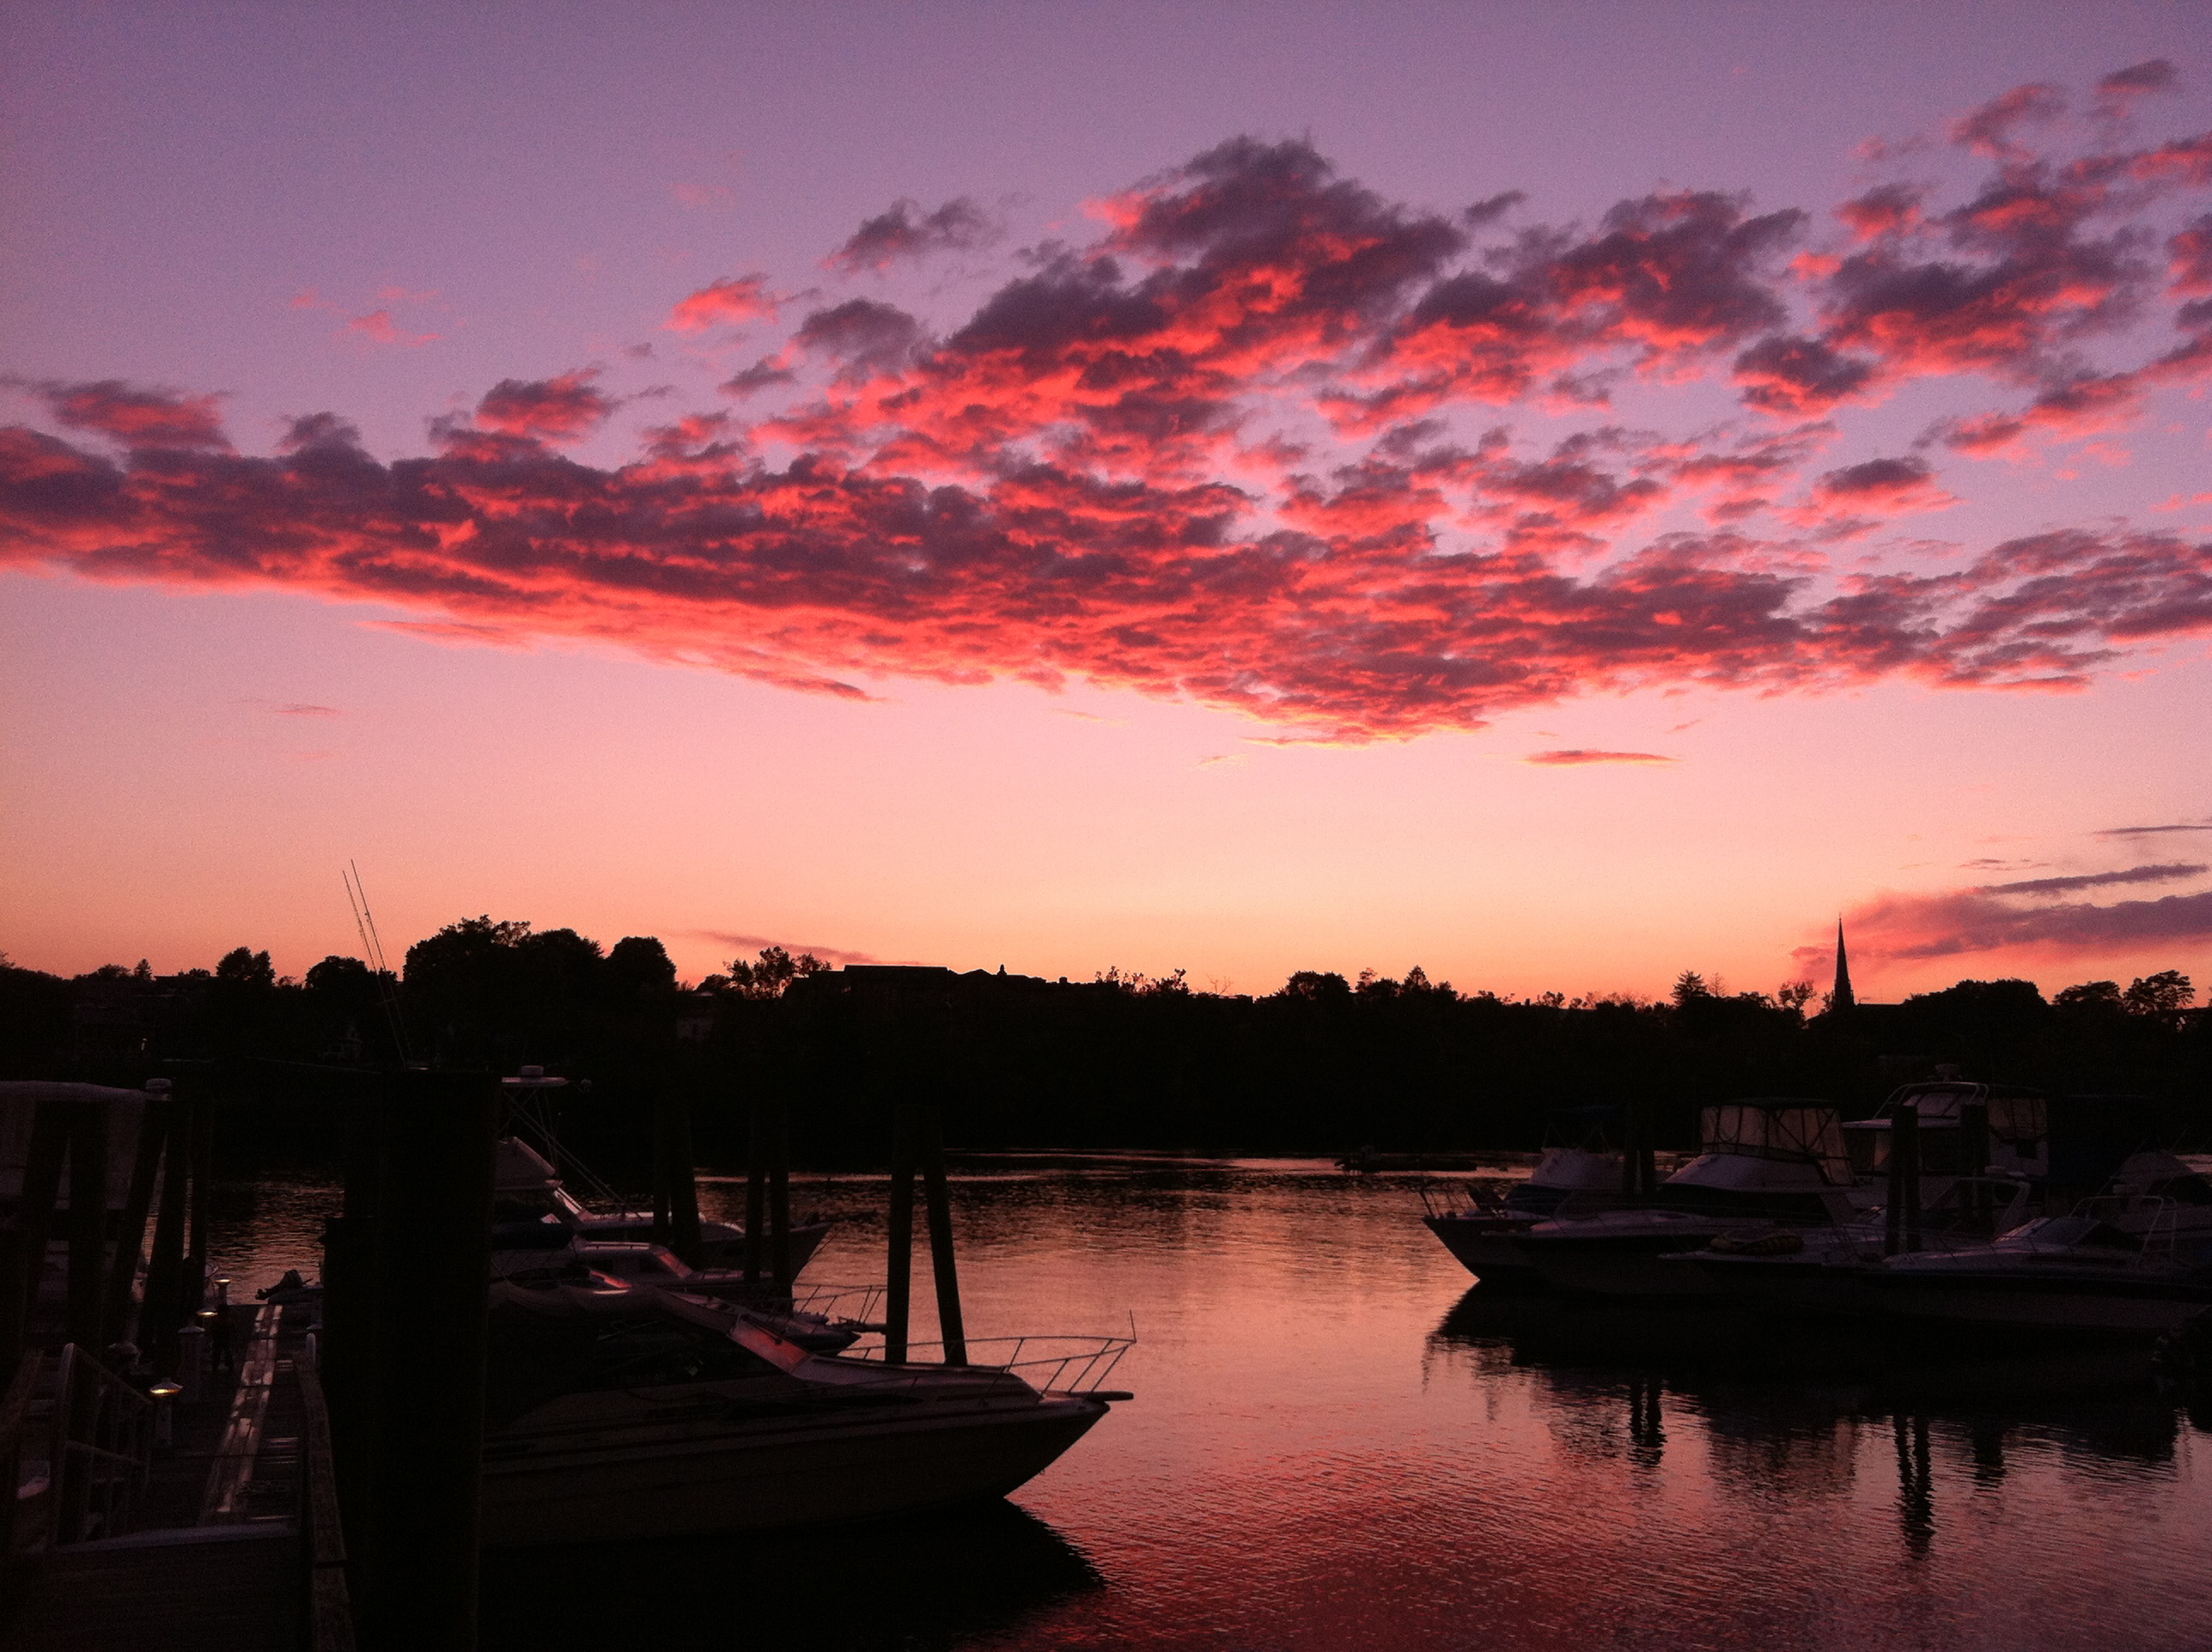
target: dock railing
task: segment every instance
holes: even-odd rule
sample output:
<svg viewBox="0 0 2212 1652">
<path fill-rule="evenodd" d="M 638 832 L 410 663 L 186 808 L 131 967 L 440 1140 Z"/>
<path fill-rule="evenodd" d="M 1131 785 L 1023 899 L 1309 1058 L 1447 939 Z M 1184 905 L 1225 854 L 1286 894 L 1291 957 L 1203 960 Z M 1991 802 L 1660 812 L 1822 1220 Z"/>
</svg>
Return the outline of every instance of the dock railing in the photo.
<svg viewBox="0 0 2212 1652">
<path fill-rule="evenodd" d="M 356 1640 L 347 1573 L 347 1558 L 336 1484 L 330 1419 L 319 1373 L 312 1357 L 294 1362 L 302 1412 L 300 1526 L 301 1555 L 307 1570 L 302 1643 L 307 1652 L 354 1652 Z"/>
<path fill-rule="evenodd" d="M 1085 1395 L 1097 1392 L 1135 1342 L 1133 1336 L 1030 1335 L 964 1339 L 969 1357 L 963 1366 L 948 1367 L 919 1356 L 932 1349 L 942 1352 L 945 1344 L 909 1342 L 907 1364 L 927 1372 L 963 1369 L 979 1372 L 1001 1372 L 1015 1376 L 1040 1393 Z M 852 1348 L 840 1358 L 881 1363 L 884 1350 L 879 1345 Z"/>
<path fill-rule="evenodd" d="M 56 1546 L 125 1535 L 134 1530 L 150 1473 L 155 1429 L 155 1403 L 72 1344 L 67 1344 L 54 1359 L 45 1481 L 17 1494 L 16 1519 L 27 1503 L 44 1514 L 47 1540 Z"/>
</svg>

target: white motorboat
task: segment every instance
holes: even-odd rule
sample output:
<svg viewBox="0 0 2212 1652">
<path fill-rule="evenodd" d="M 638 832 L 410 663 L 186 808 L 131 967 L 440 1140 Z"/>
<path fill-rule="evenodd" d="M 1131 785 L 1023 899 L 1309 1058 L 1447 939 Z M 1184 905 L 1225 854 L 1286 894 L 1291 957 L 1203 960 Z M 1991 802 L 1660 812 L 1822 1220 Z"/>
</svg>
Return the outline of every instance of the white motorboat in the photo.
<svg viewBox="0 0 2212 1652">
<path fill-rule="evenodd" d="M 1651 1198 L 1638 1206 L 1540 1222 L 1512 1242 L 1545 1285 L 1563 1291 L 1617 1297 L 1697 1297 L 1715 1295 L 1715 1289 L 1696 1269 L 1662 1266 L 1662 1257 L 1707 1246 L 1717 1236 L 1779 1230 L 1809 1231 L 1840 1227 L 1858 1219 L 1871 1205 L 1873 1197 L 1856 1185 L 1846 1158 L 1838 1111 L 1826 1102 L 1759 1097 L 1702 1109 L 1699 1154 L 1663 1181 Z"/>
<path fill-rule="evenodd" d="M 1571 1201 L 1577 1212 L 1587 1213 L 1620 1201 L 1623 1175 L 1623 1155 L 1595 1145 L 1546 1147 L 1528 1178 L 1502 1195 L 1474 1183 L 1464 1187 L 1465 1202 L 1427 1210 L 1424 1224 L 1469 1272 L 1486 1281 L 1534 1279 L 1534 1271 L 1514 1242 L 1540 1224 L 1559 1216 Z"/>
<path fill-rule="evenodd" d="M 1098 1387 L 1130 1343 L 1119 1338 L 1014 1341 L 1004 1363 L 958 1367 L 815 1355 L 707 1298 L 635 1287 L 525 1286 L 495 1284 L 484 1467 L 484 1542 L 498 1547 L 701 1536 L 870 1518 L 1000 1497 L 1042 1472 L 1126 1395 Z"/>
<path fill-rule="evenodd" d="M 577 1236 L 555 1249 L 510 1248 L 493 1252 L 492 1277 L 520 1282 L 582 1281 L 588 1274 L 604 1281 L 646 1286 L 713 1299 L 733 1307 L 764 1327 L 815 1352 L 842 1352 L 866 1333 L 881 1328 L 872 1321 L 884 1294 L 884 1286 L 807 1284 L 785 1288 L 770 1280 L 748 1279 L 740 1269 L 692 1269 L 666 1247 L 645 1242 L 596 1242 Z"/>
<path fill-rule="evenodd" d="M 2069 1216 L 2036 1218 L 1987 1245 L 1940 1254 L 1915 1254 L 1890 1257 L 1867 1273 L 1866 1283 L 1878 1311 L 1904 1321 L 1973 1330 L 2148 1338 L 2176 1334 L 2212 1309 L 2212 1181 L 2166 1152 L 2145 1152 L 2129 1158 L 2111 1193 L 2081 1202 Z"/>
<path fill-rule="evenodd" d="M 1835 1226 L 1733 1231 L 1715 1236 L 1705 1248 L 1667 1257 L 1666 1266 L 1696 1270 L 1708 1288 L 1753 1311 L 1796 1318 L 1856 1317 L 1875 1309 L 1867 1277 L 1884 1259 L 1887 1239 L 1886 1212 L 1878 1207 Z M 1921 1244 L 1928 1251 L 1945 1253 L 1982 1246 L 2028 1218 L 2033 1191 L 2021 1178 L 1953 1176 L 1923 1214 Z"/>
<path fill-rule="evenodd" d="M 588 1209 L 568 1191 L 560 1173 L 544 1155 L 517 1136 L 507 1136 L 498 1142 L 495 1171 L 495 1206 L 500 1227 L 509 1230 L 548 1218 L 587 1242 L 650 1243 L 655 1240 L 656 1224 L 652 1212 L 630 1210 L 597 1212 Z M 703 1265 L 713 1269 L 740 1269 L 745 1261 L 746 1234 L 742 1227 L 703 1218 L 700 1223 Z M 829 1220 L 814 1220 L 793 1225 L 788 1232 L 793 1275 L 801 1272 L 832 1229 Z"/>
</svg>

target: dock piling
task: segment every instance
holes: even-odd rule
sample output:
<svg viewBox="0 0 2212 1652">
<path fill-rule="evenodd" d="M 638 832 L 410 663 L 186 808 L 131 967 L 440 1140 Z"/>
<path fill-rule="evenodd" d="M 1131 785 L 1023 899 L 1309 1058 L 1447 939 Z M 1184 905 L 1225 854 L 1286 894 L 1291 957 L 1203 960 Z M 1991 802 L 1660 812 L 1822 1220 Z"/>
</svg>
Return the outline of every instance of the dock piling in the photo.
<svg viewBox="0 0 2212 1652">
<path fill-rule="evenodd" d="M 908 1356 L 910 1326 L 915 1108 L 902 1106 L 895 1109 L 889 1208 L 885 1351 L 887 1363 L 903 1363 Z"/>
<path fill-rule="evenodd" d="M 928 1108 L 921 1114 L 921 1156 L 944 1364 L 963 1367 L 968 1364 L 955 1255 L 941 1130 L 941 1115 L 936 1108 Z"/>
<path fill-rule="evenodd" d="M 80 1102 L 72 1108 L 69 1146 L 70 1201 L 68 1240 L 66 1339 L 95 1358 L 106 1351 L 101 1334 L 106 1279 L 107 1147 L 107 1108 L 102 1104 Z"/>
</svg>

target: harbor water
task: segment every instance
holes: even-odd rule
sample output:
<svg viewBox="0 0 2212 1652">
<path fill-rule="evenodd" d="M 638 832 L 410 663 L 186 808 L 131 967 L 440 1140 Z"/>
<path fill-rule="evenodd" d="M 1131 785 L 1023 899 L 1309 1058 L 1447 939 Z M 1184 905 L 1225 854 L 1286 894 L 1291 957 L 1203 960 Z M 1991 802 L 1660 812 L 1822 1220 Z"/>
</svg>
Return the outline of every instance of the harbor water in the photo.
<svg viewBox="0 0 2212 1652">
<path fill-rule="evenodd" d="M 954 1204 L 969 1334 L 1136 1332 L 1139 1340 L 1109 1383 L 1136 1393 L 1008 1506 L 880 1525 L 730 1541 L 496 1554 L 486 1561 L 484 1645 L 513 1649 L 730 1648 L 800 1638 L 811 1648 L 1555 1649 L 2202 1649 L 2212 1630 L 2212 1420 L 2133 1357 L 2087 1352 L 1990 1356 L 1871 1347 L 1865 1338 L 1747 1327 L 1700 1310 L 1583 1308 L 1481 1292 L 1423 1227 L 1415 1177 L 1347 1177 L 1315 1162 L 1127 1160 L 1010 1163 L 954 1178 Z M 271 1175 L 229 1188 L 216 1238 L 239 1296 L 294 1265 L 311 1272 L 331 1190 L 311 1179 Z M 845 1218 L 806 1273 L 809 1281 L 881 1278 L 883 1181 L 796 1178 L 793 1206 Z M 742 1184 L 706 1181 L 706 1213 L 740 1219 Z M 918 1257 L 915 1308 L 927 1317 L 929 1273 Z"/>
</svg>

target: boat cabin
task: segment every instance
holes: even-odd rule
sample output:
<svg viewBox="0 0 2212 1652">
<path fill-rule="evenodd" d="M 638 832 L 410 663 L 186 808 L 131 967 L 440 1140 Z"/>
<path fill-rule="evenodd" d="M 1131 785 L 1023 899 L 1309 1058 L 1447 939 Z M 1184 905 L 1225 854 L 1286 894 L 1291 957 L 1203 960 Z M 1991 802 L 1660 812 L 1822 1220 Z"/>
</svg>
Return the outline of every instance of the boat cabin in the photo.
<svg viewBox="0 0 2212 1652">
<path fill-rule="evenodd" d="M 1892 1094 L 1874 1117 L 1842 1126 L 1851 1169 L 1860 1177 L 1877 1177 L 1886 1173 L 1896 1114 L 1910 1104 L 1918 1114 L 1920 1166 L 1923 1176 L 1977 1175 L 1986 1170 L 2033 1179 L 2043 1176 L 2048 1170 L 2049 1107 L 2044 1092 L 2021 1087 L 1947 1080 L 1905 1085 Z M 1974 1102 L 1986 1108 L 1986 1157 L 1982 1164 L 1968 1165 L 1963 1108 Z"/>
</svg>

